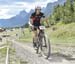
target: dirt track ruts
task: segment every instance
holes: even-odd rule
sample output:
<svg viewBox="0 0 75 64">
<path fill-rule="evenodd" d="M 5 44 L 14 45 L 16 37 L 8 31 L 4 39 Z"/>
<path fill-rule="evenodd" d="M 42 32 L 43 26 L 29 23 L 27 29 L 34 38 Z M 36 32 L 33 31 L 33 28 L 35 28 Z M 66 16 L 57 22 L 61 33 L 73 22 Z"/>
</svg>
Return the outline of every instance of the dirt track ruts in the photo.
<svg viewBox="0 0 75 64">
<path fill-rule="evenodd" d="M 36 53 L 32 46 L 28 44 L 25 44 L 15 41 L 16 40 L 12 40 L 12 47 L 15 48 L 16 52 L 16 54 L 17 56 L 22 58 L 24 60 L 28 62 L 28 64 L 75 64 L 75 62 L 70 62 L 63 58 L 64 57 L 54 56 L 53 58 L 49 59 L 48 60 L 42 57 L 39 57 L 37 53 L 36 55 Z"/>
</svg>

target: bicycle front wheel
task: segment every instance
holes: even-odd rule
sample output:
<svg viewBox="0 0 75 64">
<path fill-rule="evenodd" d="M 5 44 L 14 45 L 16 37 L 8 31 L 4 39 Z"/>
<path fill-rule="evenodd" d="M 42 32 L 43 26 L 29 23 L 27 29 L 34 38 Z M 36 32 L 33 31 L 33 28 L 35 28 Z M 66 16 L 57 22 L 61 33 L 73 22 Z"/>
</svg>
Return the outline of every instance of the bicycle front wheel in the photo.
<svg viewBox="0 0 75 64">
<path fill-rule="evenodd" d="M 48 59 L 50 57 L 51 51 L 50 41 L 46 35 L 42 38 L 41 43 L 41 52 L 44 57 Z"/>
</svg>

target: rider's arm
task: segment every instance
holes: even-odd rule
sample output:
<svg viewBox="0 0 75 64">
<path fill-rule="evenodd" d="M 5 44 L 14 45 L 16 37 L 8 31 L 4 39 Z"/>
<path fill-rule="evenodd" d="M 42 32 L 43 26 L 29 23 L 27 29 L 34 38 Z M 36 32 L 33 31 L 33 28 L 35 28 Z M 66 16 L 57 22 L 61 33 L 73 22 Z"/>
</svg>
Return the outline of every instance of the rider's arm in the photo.
<svg viewBox="0 0 75 64">
<path fill-rule="evenodd" d="M 29 25 L 32 26 L 33 22 L 32 18 L 30 18 Z"/>
<path fill-rule="evenodd" d="M 43 19 L 46 23 L 48 27 L 49 26 L 48 17 L 47 19 L 43 13 L 42 17 L 43 15 Z"/>
<path fill-rule="evenodd" d="M 30 27 L 31 25 L 32 27 L 32 23 L 30 18 L 28 23 Z"/>
<path fill-rule="evenodd" d="M 34 13 L 32 13 L 30 17 L 29 22 L 30 26 L 34 25 L 33 24 L 33 21 Z"/>
<path fill-rule="evenodd" d="M 45 20 L 48 27 L 49 27 L 49 23 L 47 17 Z"/>
</svg>

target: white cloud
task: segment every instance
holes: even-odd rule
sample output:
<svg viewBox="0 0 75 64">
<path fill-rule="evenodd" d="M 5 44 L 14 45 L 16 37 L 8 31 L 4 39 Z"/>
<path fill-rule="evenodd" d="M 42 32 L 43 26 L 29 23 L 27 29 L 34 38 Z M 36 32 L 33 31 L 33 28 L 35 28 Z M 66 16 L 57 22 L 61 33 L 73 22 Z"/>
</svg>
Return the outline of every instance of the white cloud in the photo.
<svg viewBox="0 0 75 64">
<path fill-rule="evenodd" d="M 6 18 L 4 19 L 9 18 L 16 15 L 17 14 L 22 10 L 24 9 L 28 12 L 32 9 L 34 9 L 37 5 L 38 7 L 38 5 L 42 7 L 46 7 L 47 3 L 56 1 L 58 0 L 36 0 L 36 2 L 26 2 L 20 1 L 16 0 L 18 1 L 14 0 L 14 1 L 16 1 L 11 4 L 7 4 L 3 5 L 5 4 L 2 5 L 1 3 L 0 8 L 0 20 L 2 18 Z M 6 0 L 8 1 L 10 0 Z"/>
<path fill-rule="evenodd" d="M 9 9 L 0 9 L 0 18 L 7 18 L 11 17 L 6 15 L 7 13 L 8 11 L 9 13 Z"/>
</svg>

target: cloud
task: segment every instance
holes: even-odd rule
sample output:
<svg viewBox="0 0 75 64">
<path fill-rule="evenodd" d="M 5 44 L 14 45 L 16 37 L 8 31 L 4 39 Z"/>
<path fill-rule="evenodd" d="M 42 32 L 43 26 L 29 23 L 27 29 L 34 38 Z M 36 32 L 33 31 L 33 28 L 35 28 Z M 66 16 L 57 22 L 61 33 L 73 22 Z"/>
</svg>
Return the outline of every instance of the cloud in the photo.
<svg viewBox="0 0 75 64">
<path fill-rule="evenodd" d="M 4 18 L 6 18 L 4 19 L 9 18 L 16 15 L 17 14 L 22 10 L 26 10 L 28 12 L 32 9 L 33 9 L 38 5 L 42 7 L 46 7 L 47 3 L 52 2 L 58 1 L 56 0 L 0 0 L 0 19 Z"/>
</svg>

